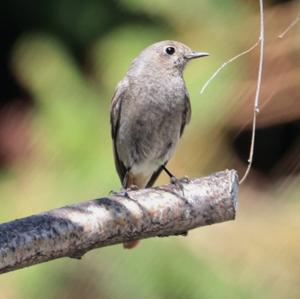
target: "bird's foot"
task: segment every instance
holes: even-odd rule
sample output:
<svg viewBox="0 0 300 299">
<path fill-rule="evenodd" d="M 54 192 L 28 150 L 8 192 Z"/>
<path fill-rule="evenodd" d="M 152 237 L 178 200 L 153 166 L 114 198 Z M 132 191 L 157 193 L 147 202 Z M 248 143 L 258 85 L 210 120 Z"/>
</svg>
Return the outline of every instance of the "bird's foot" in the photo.
<svg viewBox="0 0 300 299">
<path fill-rule="evenodd" d="M 130 187 L 126 189 L 129 191 L 135 191 L 139 190 L 139 187 L 136 185 L 130 185 Z"/>
<path fill-rule="evenodd" d="M 185 176 L 181 178 L 177 178 L 174 176 L 172 176 L 170 180 L 172 181 L 170 182 L 176 186 L 176 187 L 182 191 L 182 192 L 184 196 L 184 186 L 182 185 L 189 183 L 190 181 L 188 177 L 186 176 Z"/>
<path fill-rule="evenodd" d="M 187 184 L 191 182 L 188 176 L 184 176 L 178 179 L 181 183 L 186 184 Z"/>
<path fill-rule="evenodd" d="M 114 196 L 119 195 L 120 192 L 118 192 L 113 190 L 112 189 L 109 193 L 110 196 Z"/>
<path fill-rule="evenodd" d="M 123 188 L 118 192 L 111 190 L 109 193 L 109 195 L 116 196 L 120 196 L 130 199 L 132 199 L 129 195 L 128 191 L 135 191 L 139 190 L 138 186 L 134 185 L 131 185 L 128 189 Z"/>
<path fill-rule="evenodd" d="M 123 188 L 118 192 L 114 191 L 110 191 L 110 193 L 109 194 L 113 196 L 119 196 L 124 197 L 130 199 L 131 199 L 128 193 L 128 191 L 131 191 L 128 189 L 123 189 Z"/>
</svg>

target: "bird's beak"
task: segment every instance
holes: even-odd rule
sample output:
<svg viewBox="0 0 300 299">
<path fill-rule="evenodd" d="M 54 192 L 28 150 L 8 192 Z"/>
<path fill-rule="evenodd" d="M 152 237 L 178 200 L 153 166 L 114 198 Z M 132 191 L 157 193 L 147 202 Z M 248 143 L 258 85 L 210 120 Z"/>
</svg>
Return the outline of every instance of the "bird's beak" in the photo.
<svg viewBox="0 0 300 299">
<path fill-rule="evenodd" d="M 209 56 L 210 54 L 206 52 L 193 52 L 195 51 L 191 52 L 190 53 L 185 55 L 185 58 L 189 60 L 192 59 L 203 57 Z"/>
</svg>

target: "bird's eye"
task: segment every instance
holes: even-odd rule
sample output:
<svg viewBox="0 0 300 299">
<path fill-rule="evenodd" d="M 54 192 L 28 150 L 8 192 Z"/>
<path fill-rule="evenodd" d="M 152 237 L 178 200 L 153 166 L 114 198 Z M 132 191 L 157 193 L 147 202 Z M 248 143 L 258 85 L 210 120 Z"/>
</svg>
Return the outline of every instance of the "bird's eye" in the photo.
<svg viewBox="0 0 300 299">
<path fill-rule="evenodd" d="M 173 55 L 175 52 L 175 48 L 173 47 L 167 47 L 165 50 L 165 52 L 169 55 Z"/>
</svg>

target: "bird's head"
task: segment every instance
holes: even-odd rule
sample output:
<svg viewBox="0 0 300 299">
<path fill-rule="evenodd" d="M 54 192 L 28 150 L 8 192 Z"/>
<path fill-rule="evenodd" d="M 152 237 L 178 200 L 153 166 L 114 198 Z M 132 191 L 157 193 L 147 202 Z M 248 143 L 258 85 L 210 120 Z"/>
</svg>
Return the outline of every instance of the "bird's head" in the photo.
<svg viewBox="0 0 300 299">
<path fill-rule="evenodd" d="M 185 66 L 190 60 L 202 57 L 208 56 L 209 54 L 205 52 L 199 52 L 193 51 L 187 46 L 180 42 L 167 40 L 168 41 L 162 41 L 151 45 L 144 50 L 142 52 L 138 58 L 139 61 L 143 61 L 149 65 L 147 66 L 153 65 L 160 66 L 164 69 L 169 70 L 178 70 L 182 72 Z"/>
</svg>

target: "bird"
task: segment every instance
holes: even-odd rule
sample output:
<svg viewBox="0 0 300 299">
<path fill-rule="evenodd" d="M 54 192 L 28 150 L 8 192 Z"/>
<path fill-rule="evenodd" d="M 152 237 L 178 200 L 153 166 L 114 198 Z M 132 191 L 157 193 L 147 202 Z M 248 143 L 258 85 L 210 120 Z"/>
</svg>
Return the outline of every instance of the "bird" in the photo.
<svg viewBox="0 0 300 299">
<path fill-rule="evenodd" d="M 189 96 L 183 76 L 183 72 L 187 63 L 191 60 L 209 55 L 208 53 L 192 51 L 189 47 L 179 41 L 165 40 L 153 44 L 143 50 L 132 62 L 125 76 L 118 84 L 115 90 L 111 101 L 110 118 L 115 166 L 123 188 L 150 188 L 163 170 L 176 182 L 176 177 L 165 167 L 174 153 L 177 144 L 191 118 L 191 106 Z M 124 248 L 134 248 L 139 241 L 134 240 L 123 243 Z"/>
</svg>

